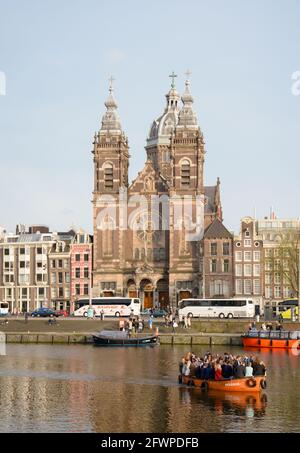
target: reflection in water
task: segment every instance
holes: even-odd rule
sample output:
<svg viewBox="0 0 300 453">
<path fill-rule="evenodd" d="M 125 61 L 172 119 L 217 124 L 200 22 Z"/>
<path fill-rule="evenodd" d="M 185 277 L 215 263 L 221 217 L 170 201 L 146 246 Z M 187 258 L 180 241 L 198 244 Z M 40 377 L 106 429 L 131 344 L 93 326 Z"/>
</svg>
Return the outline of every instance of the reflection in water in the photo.
<svg viewBox="0 0 300 453">
<path fill-rule="evenodd" d="M 61 346 L 39 345 L 8 345 L 7 356 L 0 356 L 0 432 L 26 432 L 30 431 L 55 432 L 171 432 L 277 431 L 299 431 L 300 398 L 298 392 L 300 381 L 299 358 L 285 351 L 261 351 L 259 355 L 268 366 L 268 387 L 264 394 L 256 395 L 233 394 L 216 392 L 203 393 L 200 389 L 188 388 L 177 384 L 178 360 L 185 351 L 184 347 L 171 347 L 163 346 L 148 349 L 96 348 L 84 345 Z M 223 352 L 222 348 L 215 348 L 215 352 Z M 206 352 L 200 348 L 196 352 Z"/>
</svg>

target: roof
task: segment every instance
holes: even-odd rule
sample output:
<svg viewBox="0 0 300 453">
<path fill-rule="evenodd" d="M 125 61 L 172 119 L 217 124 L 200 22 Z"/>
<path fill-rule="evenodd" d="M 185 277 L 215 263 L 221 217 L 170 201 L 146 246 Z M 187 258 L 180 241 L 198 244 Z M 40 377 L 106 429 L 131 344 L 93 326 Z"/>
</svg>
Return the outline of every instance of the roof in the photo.
<svg viewBox="0 0 300 453">
<path fill-rule="evenodd" d="M 207 227 L 205 231 L 204 236 L 205 239 L 216 238 L 233 238 L 233 236 L 225 227 L 221 221 L 217 218 Z"/>
<path fill-rule="evenodd" d="M 205 187 L 204 188 L 204 192 L 206 201 L 205 206 L 205 214 L 211 214 L 216 212 L 215 201 L 216 190 L 217 186 L 207 186 Z"/>
</svg>

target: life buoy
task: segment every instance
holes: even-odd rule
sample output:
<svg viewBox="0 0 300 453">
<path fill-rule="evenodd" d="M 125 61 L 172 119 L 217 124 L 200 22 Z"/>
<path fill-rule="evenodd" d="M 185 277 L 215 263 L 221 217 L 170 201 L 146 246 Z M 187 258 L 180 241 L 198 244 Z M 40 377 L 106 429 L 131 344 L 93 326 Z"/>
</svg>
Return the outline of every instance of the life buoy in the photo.
<svg viewBox="0 0 300 453">
<path fill-rule="evenodd" d="M 207 391 L 209 387 L 208 383 L 209 382 L 205 381 L 201 383 L 201 387 L 200 387 L 203 391 Z"/>
<path fill-rule="evenodd" d="M 260 381 L 260 385 L 262 389 L 266 389 L 267 387 L 267 383 L 265 379 L 264 379 Z"/>
<path fill-rule="evenodd" d="M 256 380 L 252 377 L 246 381 L 246 385 L 251 388 L 254 388 L 257 384 Z"/>
<path fill-rule="evenodd" d="M 181 384 L 182 384 L 182 377 L 181 373 L 178 377 L 178 383 Z"/>
</svg>

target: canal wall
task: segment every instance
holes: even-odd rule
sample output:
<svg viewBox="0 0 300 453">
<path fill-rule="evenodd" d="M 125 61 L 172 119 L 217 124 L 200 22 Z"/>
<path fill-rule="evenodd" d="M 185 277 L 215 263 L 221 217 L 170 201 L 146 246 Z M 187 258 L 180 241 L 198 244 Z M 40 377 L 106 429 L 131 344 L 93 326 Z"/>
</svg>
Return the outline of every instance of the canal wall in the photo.
<svg viewBox="0 0 300 453">
<path fill-rule="evenodd" d="M 92 335 L 88 333 L 82 333 L 78 334 L 70 333 L 25 333 L 20 332 L 16 333 L 6 333 L 6 343 L 33 344 L 92 344 Z M 210 346 L 217 345 L 242 346 L 242 343 L 240 335 L 235 334 L 207 334 L 203 335 L 197 334 L 160 334 L 160 343 L 163 345 L 187 345 L 191 346 L 196 345 L 206 345 Z"/>
</svg>

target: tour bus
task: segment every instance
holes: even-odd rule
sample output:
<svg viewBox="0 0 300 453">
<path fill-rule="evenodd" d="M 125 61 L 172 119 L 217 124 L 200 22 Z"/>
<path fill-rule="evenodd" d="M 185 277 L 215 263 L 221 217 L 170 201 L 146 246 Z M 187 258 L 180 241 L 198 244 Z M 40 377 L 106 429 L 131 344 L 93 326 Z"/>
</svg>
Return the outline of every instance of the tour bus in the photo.
<svg viewBox="0 0 300 453">
<path fill-rule="evenodd" d="M 253 300 L 247 299 L 184 299 L 179 302 L 178 311 L 179 316 L 204 317 L 230 318 L 238 318 L 243 317 L 252 318 L 255 314 L 255 310 Z"/>
<path fill-rule="evenodd" d="M 8 315 L 9 311 L 9 304 L 5 302 L 0 302 L 0 316 L 3 316 Z"/>
<path fill-rule="evenodd" d="M 95 312 L 95 316 L 101 316 L 102 309 L 104 316 L 113 316 L 117 317 L 124 316 L 129 316 L 132 312 L 134 316 L 139 316 L 141 308 L 141 303 L 139 298 L 113 297 L 101 297 L 97 298 L 93 298 L 91 301 L 91 307 Z M 90 299 L 81 299 L 75 302 L 75 307 L 74 316 L 82 316 L 87 317 L 90 306 Z"/>
</svg>

